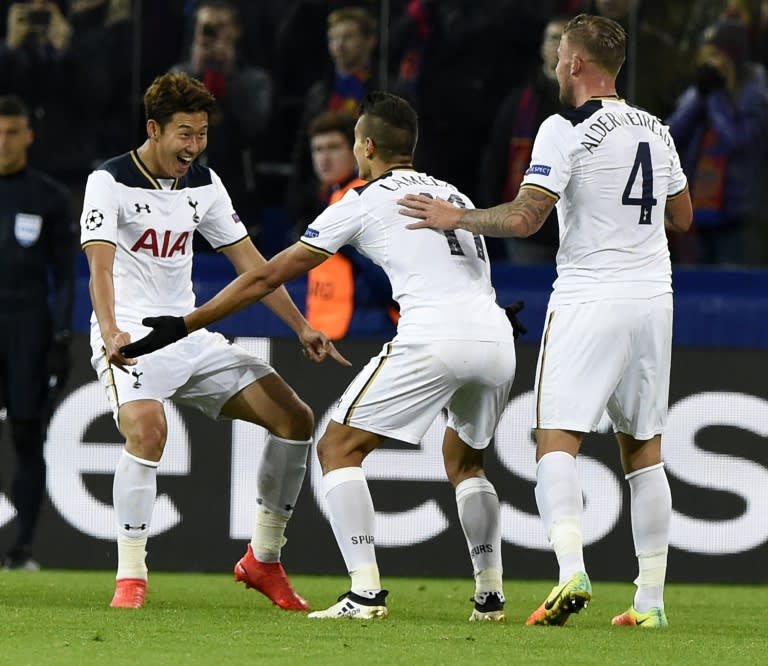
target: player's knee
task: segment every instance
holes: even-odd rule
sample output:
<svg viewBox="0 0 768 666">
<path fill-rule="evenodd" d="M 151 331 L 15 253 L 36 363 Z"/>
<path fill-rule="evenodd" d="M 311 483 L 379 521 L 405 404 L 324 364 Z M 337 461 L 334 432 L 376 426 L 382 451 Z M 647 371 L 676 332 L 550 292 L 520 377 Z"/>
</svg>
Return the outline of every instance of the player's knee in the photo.
<svg viewBox="0 0 768 666">
<path fill-rule="evenodd" d="M 164 424 L 153 422 L 142 422 L 140 423 L 135 423 L 128 433 L 126 433 L 126 450 L 133 455 L 143 459 L 156 461 L 160 459 L 166 442 L 167 432 Z"/>
<path fill-rule="evenodd" d="M 455 487 L 468 478 L 477 477 L 484 477 L 484 469 L 481 463 L 476 460 L 452 459 L 446 459 L 444 462 L 446 474 L 451 484 Z"/>
<path fill-rule="evenodd" d="M 319 441 L 316 448 L 318 460 L 324 473 L 337 467 L 334 463 L 337 457 L 336 453 L 337 447 L 324 436 Z"/>
<path fill-rule="evenodd" d="M 326 433 L 319 441 L 317 445 L 317 454 L 323 473 L 343 467 L 353 466 L 348 460 L 350 452 L 349 448 L 344 441 L 333 437 L 329 437 Z"/>
<path fill-rule="evenodd" d="M 340 468 L 361 466 L 366 456 L 376 445 L 367 440 L 361 440 L 358 433 L 340 426 L 333 428 L 333 421 L 319 441 L 317 447 L 318 460 L 324 473 Z"/>
<path fill-rule="evenodd" d="M 463 481 L 471 477 L 484 476 L 484 453 L 482 449 L 474 449 L 461 440 L 452 430 L 448 430 L 444 439 L 443 452 L 444 469 L 449 480 L 454 487 Z"/>
<path fill-rule="evenodd" d="M 305 441 L 312 438 L 314 431 L 314 415 L 310 407 L 301 400 L 297 400 L 291 410 L 287 426 L 288 431 L 285 435 L 281 435 L 288 439 L 300 441 Z"/>
</svg>

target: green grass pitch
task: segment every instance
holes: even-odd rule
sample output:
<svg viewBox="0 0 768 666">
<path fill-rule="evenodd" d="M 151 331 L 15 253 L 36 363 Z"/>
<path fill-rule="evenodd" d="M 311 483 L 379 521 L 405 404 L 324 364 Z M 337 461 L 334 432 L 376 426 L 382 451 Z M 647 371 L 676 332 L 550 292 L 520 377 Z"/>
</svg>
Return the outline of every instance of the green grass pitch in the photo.
<svg viewBox="0 0 768 666">
<path fill-rule="evenodd" d="M 112 572 L 43 571 L 36 573 L 0 571 L 0 665 L 93 664 L 115 666 L 230 664 L 392 665 L 501 664 L 768 664 L 768 634 L 762 617 L 768 606 L 768 585 L 668 585 L 666 596 L 669 630 L 655 631 L 610 626 L 610 618 L 630 605 L 633 586 L 593 580 L 594 597 L 588 609 L 571 618 L 565 627 L 525 627 L 524 620 L 550 590 L 553 581 L 506 581 L 507 624 L 469 623 L 471 579 L 388 578 L 384 583 L 390 590 L 390 618 L 384 621 L 310 620 L 301 613 L 283 611 L 225 575 L 152 573 L 145 609 L 135 611 L 108 609 L 113 586 Z M 346 577 L 293 576 L 294 585 L 317 609 L 331 605 L 348 584 Z"/>
</svg>

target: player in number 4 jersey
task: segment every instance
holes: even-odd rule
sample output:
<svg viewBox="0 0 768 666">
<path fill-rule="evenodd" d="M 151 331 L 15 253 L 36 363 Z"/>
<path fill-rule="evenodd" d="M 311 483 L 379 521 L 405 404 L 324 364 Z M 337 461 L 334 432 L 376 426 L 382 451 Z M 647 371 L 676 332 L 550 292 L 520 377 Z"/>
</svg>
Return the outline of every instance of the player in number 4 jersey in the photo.
<svg viewBox="0 0 768 666">
<path fill-rule="evenodd" d="M 632 608 L 614 618 L 614 624 L 656 628 L 666 626 L 663 596 L 671 515 L 670 491 L 661 459 L 661 436 L 667 413 L 672 327 L 671 266 L 664 229 L 687 231 L 693 219 L 687 185 L 669 130 L 650 114 L 631 107 L 616 96 L 615 78 L 625 58 L 625 33 L 617 23 L 603 17 L 580 15 L 568 22 L 560 41 L 556 71 L 561 101 L 570 108 L 543 122 L 534 143 L 531 162 L 516 200 L 487 210 L 462 211 L 445 202 L 412 195 L 402 198 L 403 213 L 422 220 L 410 228 L 462 229 L 497 236 L 528 236 L 540 228 L 553 206 L 557 205 L 560 233 L 556 280 L 549 304 L 535 381 L 536 401 L 534 420 L 537 442 L 537 504 L 559 564 L 559 581 L 543 604 L 528 617 L 528 624 L 559 625 L 588 604 L 592 593 L 582 554 L 582 498 L 575 460 L 585 433 L 595 430 L 605 409 L 613 422 L 631 495 L 631 519 L 639 572 Z"/>
<path fill-rule="evenodd" d="M 154 333 L 122 350 L 128 357 L 145 353 L 176 339 L 176 331 L 191 332 L 269 294 L 275 288 L 318 265 L 347 243 L 381 266 L 389 277 L 401 314 L 396 337 L 358 375 L 344 393 L 317 448 L 324 475 L 322 484 L 333 529 L 351 578 L 351 589 L 329 608 L 309 615 L 316 618 L 383 618 L 388 612 L 374 550 L 375 512 L 361 462 L 388 437 L 416 445 L 444 407 L 449 411 L 443 446 L 445 470 L 455 489 L 459 518 L 465 534 L 475 576 L 474 608 L 469 620 L 499 621 L 504 619 L 499 502 L 493 485 L 484 475 L 483 456 L 508 400 L 515 369 L 514 332 L 503 310 L 496 304 L 484 240 L 480 235 L 462 231 L 412 233 L 406 229 L 407 218 L 399 214 L 397 200 L 405 193 L 423 193 L 471 209 L 472 203 L 452 185 L 415 170 L 411 162 L 417 134 L 417 114 L 403 99 L 380 91 L 364 98 L 355 130 L 354 152 L 366 185 L 350 190 L 341 201 L 329 207 L 308 227 L 302 239 L 257 270 L 247 272 L 204 305 L 182 319 L 170 317 L 153 319 Z"/>
</svg>

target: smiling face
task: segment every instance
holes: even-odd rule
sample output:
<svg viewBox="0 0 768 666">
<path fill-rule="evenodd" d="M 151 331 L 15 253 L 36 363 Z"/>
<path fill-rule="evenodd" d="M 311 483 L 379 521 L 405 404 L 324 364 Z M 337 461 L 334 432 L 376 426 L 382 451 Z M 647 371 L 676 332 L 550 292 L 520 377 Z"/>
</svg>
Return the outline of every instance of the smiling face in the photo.
<svg viewBox="0 0 768 666">
<path fill-rule="evenodd" d="M 209 118 L 206 111 L 192 113 L 176 112 L 163 128 L 155 121 L 150 119 L 147 124 L 151 149 L 151 155 L 146 164 L 157 178 L 179 178 L 185 175 L 192 163 L 207 147 Z"/>
</svg>

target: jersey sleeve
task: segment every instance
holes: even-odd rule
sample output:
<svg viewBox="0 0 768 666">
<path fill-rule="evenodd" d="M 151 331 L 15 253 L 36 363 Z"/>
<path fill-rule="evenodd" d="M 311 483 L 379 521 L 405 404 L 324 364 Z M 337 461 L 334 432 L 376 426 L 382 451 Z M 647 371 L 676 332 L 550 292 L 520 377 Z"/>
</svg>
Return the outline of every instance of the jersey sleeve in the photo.
<svg viewBox="0 0 768 666">
<path fill-rule="evenodd" d="M 115 181 L 112 175 L 104 170 L 96 170 L 89 175 L 86 185 L 83 204 L 83 208 L 80 220 L 80 240 L 82 248 L 91 243 L 106 243 L 117 247 L 117 229 L 119 205 L 119 199 Z"/>
<path fill-rule="evenodd" d="M 667 194 L 667 198 L 672 198 L 684 192 L 687 186 L 687 178 L 682 168 L 679 156 L 670 133 L 669 137 L 670 145 L 670 173 L 669 188 Z"/>
<path fill-rule="evenodd" d="M 362 227 L 362 214 L 359 194 L 351 189 L 340 201 L 327 207 L 307 228 L 299 241 L 308 249 L 330 256 L 343 246 L 349 244 L 353 244 Z"/>
<path fill-rule="evenodd" d="M 216 189 L 217 194 L 211 206 L 205 213 L 198 227 L 198 231 L 204 236 L 214 250 L 219 250 L 235 244 L 248 237 L 247 230 L 234 209 L 231 199 L 221 179 L 212 169 L 210 173 L 212 183 Z"/>
<path fill-rule="evenodd" d="M 525 173 L 521 186 L 531 186 L 544 191 L 548 193 L 557 199 L 562 195 L 571 177 L 571 164 L 569 152 L 571 141 L 566 130 L 568 125 L 568 121 L 564 121 L 558 116 L 550 116 L 541 125 L 534 141 L 530 165 Z"/>
</svg>

